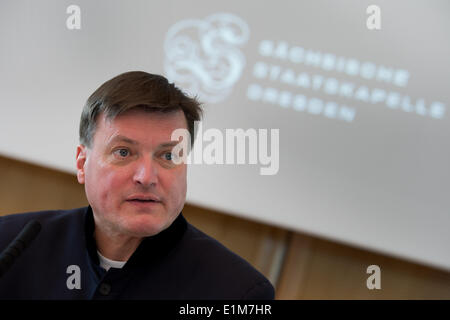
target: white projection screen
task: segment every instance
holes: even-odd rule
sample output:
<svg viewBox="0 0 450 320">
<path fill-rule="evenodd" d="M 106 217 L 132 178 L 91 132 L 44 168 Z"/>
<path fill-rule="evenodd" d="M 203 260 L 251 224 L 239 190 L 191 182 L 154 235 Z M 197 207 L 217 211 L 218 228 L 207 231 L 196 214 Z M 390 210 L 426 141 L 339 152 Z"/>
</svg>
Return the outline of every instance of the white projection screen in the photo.
<svg viewBox="0 0 450 320">
<path fill-rule="evenodd" d="M 33 1 L 1 0 L 0 5 L 0 154 L 75 174 L 75 154 L 81 110 L 88 96 L 103 82 L 123 72 L 137 70 L 164 75 L 190 95 L 198 95 L 205 107 L 205 116 L 197 133 L 196 150 L 200 150 L 198 163 L 191 164 L 188 173 L 188 203 L 379 252 L 450 271 L 450 110 L 450 2 L 446 0 L 421 1 L 301 0 L 245 1 L 240 0 L 144 1 Z M 234 138 L 226 132 L 247 133 L 243 164 L 237 164 L 238 150 L 233 160 L 225 145 Z M 201 153 L 223 144 L 223 164 L 207 162 Z"/>
</svg>

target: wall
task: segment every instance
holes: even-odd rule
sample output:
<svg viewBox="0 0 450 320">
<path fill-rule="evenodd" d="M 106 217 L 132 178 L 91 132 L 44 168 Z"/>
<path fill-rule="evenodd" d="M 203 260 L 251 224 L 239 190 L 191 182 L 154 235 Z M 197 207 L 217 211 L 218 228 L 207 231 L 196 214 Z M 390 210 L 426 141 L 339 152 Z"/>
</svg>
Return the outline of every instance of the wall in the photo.
<svg viewBox="0 0 450 320">
<path fill-rule="evenodd" d="M 186 204 L 183 213 L 190 222 L 217 239 L 229 248 L 243 257 L 269 278 L 276 288 L 276 299 L 450 299 L 450 273 L 445 272 L 399 259 L 315 237 L 235 217 L 228 214 Z M 83 186 L 78 184 L 75 176 L 0 156 L 0 215 L 13 213 L 51 209 L 68 209 L 87 205 Z M 367 276 L 366 267 L 373 264 L 379 265 L 381 269 L 381 290 L 368 290 L 366 286 Z"/>
</svg>

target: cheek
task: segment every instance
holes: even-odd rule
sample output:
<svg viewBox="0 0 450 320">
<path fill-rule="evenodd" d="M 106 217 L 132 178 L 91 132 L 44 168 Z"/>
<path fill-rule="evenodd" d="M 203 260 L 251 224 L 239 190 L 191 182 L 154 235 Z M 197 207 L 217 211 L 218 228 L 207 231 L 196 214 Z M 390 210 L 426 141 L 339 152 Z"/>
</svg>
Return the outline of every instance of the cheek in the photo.
<svg viewBox="0 0 450 320">
<path fill-rule="evenodd" d="M 186 197 L 186 193 L 187 189 L 186 179 L 181 179 L 183 180 L 179 181 L 180 189 L 178 192 L 179 192 L 179 196 L 181 202 L 182 200 L 184 204 L 184 202 Z"/>
<path fill-rule="evenodd" d="M 174 199 L 174 204 L 178 207 L 184 205 L 184 204 L 186 197 L 187 185 L 186 170 L 181 170 L 178 174 L 173 177 L 172 182 L 172 186 L 171 190 L 173 190 L 172 195 Z"/>
<path fill-rule="evenodd" d="M 105 200 L 109 198 L 109 201 L 114 201 L 112 202 L 120 201 L 122 196 L 123 196 L 121 192 L 127 184 L 128 178 L 126 172 L 109 170 L 106 170 L 102 176 L 98 177 L 98 181 L 95 183 L 100 185 L 103 192 L 102 197 Z"/>
<path fill-rule="evenodd" d="M 119 200 L 120 196 L 118 193 L 124 185 L 126 173 L 119 170 L 114 170 L 105 166 L 97 166 L 93 167 L 91 166 L 86 171 L 86 193 L 87 193 L 89 202 L 95 202 L 100 205 L 107 206 L 112 204 Z"/>
</svg>

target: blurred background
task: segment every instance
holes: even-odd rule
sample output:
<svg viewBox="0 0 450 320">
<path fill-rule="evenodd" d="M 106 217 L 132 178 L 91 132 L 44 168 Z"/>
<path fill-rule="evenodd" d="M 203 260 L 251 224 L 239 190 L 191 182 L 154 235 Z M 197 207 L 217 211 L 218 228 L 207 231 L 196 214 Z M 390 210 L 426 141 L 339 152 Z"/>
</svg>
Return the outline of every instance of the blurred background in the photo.
<svg viewBox="0 0 450 320">
<path fill-rule="evenodd" d="M 0 3 L 0 170 L 0 215 L 50 209 L 67 209 L 87 205 L 83 187 L 76 182 L 75 155 L 81 111 L 88 96 L 105 81 L 123 72 L 137 70 L 164 75 L 190 95 L 197 95 L 205 107 L 205 116 L 195 146 L 201 153 L 210 142 L 202 135 L 209 129 L 217 129 L 225 135 L 226 129 L 241 129 L 256 132 L 257 162 L 251 164 L 251 138 L 246 139 L 245 163 L 206 164 L 196 163 L 189 166 L 187 203 L 183 213 L 189 221 L 243 257 L 268 277 L 275 287 L 277 299 L 450 299 L 450 192 L 449 104 L 448 85 L 450 81 L 450 2 L 443 0 L 426 1 L 258 1 L 107 1 L 5 0 Z M 369 289 L 367 267 L 378 265 L 381 271 L 381 289 Z M 278 129 L 279 137 L 269 134 Z"/>
</svg>

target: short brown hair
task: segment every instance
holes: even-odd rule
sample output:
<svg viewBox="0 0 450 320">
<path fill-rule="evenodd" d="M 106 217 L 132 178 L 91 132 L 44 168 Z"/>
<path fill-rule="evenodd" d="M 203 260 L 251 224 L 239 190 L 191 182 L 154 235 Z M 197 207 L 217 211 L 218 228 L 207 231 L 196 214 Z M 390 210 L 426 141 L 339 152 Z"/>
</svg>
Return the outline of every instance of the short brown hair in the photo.
<svg viewBox="0 0 450 320">
<path fill-rule="evenodd" d="M 194 138 L 194 122 L 200 120 L 203 112 L 200 102 L 195 98 L 189 97 L 173 84 L 168 81 L 165 77 L 140 71 L 131 71 L 119 75 L 109 80 L 100 86 L 88 99 L 83 109 L 81 117 L 79 130 L 80 142 L 90 148 L 96 129 L 96 123 L 98 115 L 103 112 L 105 115 L 106 119 L 112 120 L 120 114 L 133 108 L 142 108 L 149 112 L 160 112 L 167 113 L 182 110 L 185 116 L 191 138 L 191 147 L 193 144 Z"/>
</svg>

